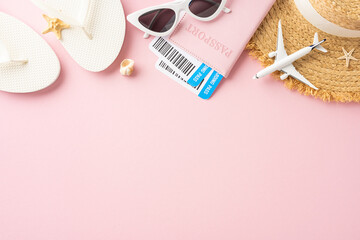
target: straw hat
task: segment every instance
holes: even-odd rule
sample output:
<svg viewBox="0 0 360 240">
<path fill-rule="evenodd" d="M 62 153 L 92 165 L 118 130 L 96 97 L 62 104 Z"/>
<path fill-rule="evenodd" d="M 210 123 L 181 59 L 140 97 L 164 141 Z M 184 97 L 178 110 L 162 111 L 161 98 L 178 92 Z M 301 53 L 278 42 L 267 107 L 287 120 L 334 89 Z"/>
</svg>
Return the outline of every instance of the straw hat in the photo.
<svg viewBox="0 0 360 240">
<path fill-rule="evenodd" d="M 274 61 L 268 57 L 268 53 L 272 52 L 276 50 L 278 21 L 281 19 L 282 24 L 285 48 L 289 54 L 311 44 L 313 39 L 314 33 L 318 32 L 320 38 L 325 38 L 328 40 L 323 45 L 328 51 L 328 53 L 323 53 L 319 51 L 315 51 L 301 59 L 293 63 L 299 72 L 312 83 L 320 89 L 317 91 L 292 78 L 285 79 L 285 86 L 291 89 L 295 89 L 306 95 L 311 95 L 326 101 L 351 102 L 360 102 L 360 0 L 277 0 L 267 16 L 249 43 L 247 48 L 251 50 L 251 55 L 256 57 L 266 66 L 272 65 Z M 338 59 L 345 55 L 344 49 L 347 53 L 352 51 L 352 57 L 359 59 L 359 61 L 354 60 L 350 60 L 348 68 L 345 59 Z M 278 78 L 282 74 L 277 71 L 274 75 Z"/>
</svg>

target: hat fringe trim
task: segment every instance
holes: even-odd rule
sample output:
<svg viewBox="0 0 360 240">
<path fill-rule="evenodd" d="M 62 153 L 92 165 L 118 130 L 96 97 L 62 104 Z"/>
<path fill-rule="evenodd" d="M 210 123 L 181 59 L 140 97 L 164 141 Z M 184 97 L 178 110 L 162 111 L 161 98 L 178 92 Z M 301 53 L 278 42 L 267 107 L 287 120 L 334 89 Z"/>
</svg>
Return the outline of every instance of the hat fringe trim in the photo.
<svg viewBox="0 0 360 240">
<path fill-rule="evenodd" d="M 308 96 L 312 96 L 319 99 L 323 100 L 325 102 L 340 102 L 344 103 L 355 102 L 360 103 L 360 93 L 348 92 L 337 92 L 320 89 L 321 90 L 315 90 L 299 81 L 291 77 L 290 77 L 284 80 L 284 84 L 288 89 L 293 90 L 297 90 L 301 94 Z M 268 55 L 263 53 L 252 39 L 246 46 L 246 50 L 250 50 L 250 56 L 251 56 L 259 60 L 261 64 L 265 67 L 267 67 L 273 64 L 273 60 L 268 57 Z M 278 80 L 282 81 L 280 79 L 281 73 L 277 71 L 272 74 Z"/>
</svg>

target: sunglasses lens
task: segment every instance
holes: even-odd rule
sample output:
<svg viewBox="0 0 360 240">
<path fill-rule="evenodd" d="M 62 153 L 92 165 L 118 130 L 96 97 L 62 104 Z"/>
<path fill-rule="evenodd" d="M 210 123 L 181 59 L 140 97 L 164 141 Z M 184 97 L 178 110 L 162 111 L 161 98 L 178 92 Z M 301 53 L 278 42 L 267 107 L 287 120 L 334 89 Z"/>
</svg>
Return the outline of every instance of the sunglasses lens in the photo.
<svg viewBox="0 0 360 240">
<path fill-rule="evenodd" d="M 172 28 L 175 22 L 175 17 L 176 15 L 174 11 L 170 9 L 158 9 L 144 14 L 139 17 L 139 22 L 146 28 L 154 32 L 156 32 L 161 33 L 166 32 Z"/>
<path fill-rule="evenodd" d="M 206 18 L 211 16 L 216 13 L 216 12 L 219 8 L 222 1 L 223 0 L 192 0 L 189 5 L 189 8 L 191 12 L 195 15 L 199 17 Z"/>
</svg>

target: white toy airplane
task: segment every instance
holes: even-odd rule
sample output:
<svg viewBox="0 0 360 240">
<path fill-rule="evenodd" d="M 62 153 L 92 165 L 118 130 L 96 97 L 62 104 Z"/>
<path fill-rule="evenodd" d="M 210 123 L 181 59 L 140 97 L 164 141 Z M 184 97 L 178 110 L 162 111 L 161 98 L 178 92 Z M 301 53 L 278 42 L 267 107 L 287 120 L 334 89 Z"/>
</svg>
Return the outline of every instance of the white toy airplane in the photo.
<svg viewBox="0 0 360 240">
<path fill-rule="evenodd" d="M 314 43 L 310 46 L 302 49 L 290 55 L 287 54 L 284 46 L 282 30 L 281 24 L 281 20 L 279 21 L 278 32 L 277 48 L 276 52 L 271 52 L 268 56 L 272 58 L 275 57 L 275 63 L 272 65 L 264 69 L 255 75 L 253 79 L 258 79 L 276 71 L 281 71 L 285 73 L 280 77 L 283 81 L 290 76 L 300 81 L 314 89 L 319 90 L 310 82 L 296 70 L 292 63 L 308 54 L 314 49 L 324 52 L 328 51 L 320 45 L 327 40 L 325 39 L 319 42 L 317 33 L 315 33 L 314 39 Z"/>
</svg>

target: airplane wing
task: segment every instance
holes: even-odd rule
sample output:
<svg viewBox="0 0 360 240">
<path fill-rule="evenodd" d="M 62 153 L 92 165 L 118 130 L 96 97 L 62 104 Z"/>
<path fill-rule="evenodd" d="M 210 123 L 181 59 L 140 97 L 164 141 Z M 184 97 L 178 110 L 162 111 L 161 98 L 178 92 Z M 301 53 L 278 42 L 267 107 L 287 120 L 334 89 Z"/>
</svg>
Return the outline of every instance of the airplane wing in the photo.
<svg viewBox="0 0 360 240">
<path fill-rule="evenodd" d="M 302 75 L 297 71 L 295 67 L 291 64 L 281 70 L 283 72 L 305 84 L 316 90 L 318 90 L 318 88 L 316 87 Z"/>
<path fill-rule="evenodd" d="M 279 22 L 278 28 L 278 32 L 277 47 L 276 54 L 275 63 L 280 60 L 288 56 L 288 55 L 285 49 L 283 38 L 282 28 L 281 23 L 281 19 Z"/>
</svg>

